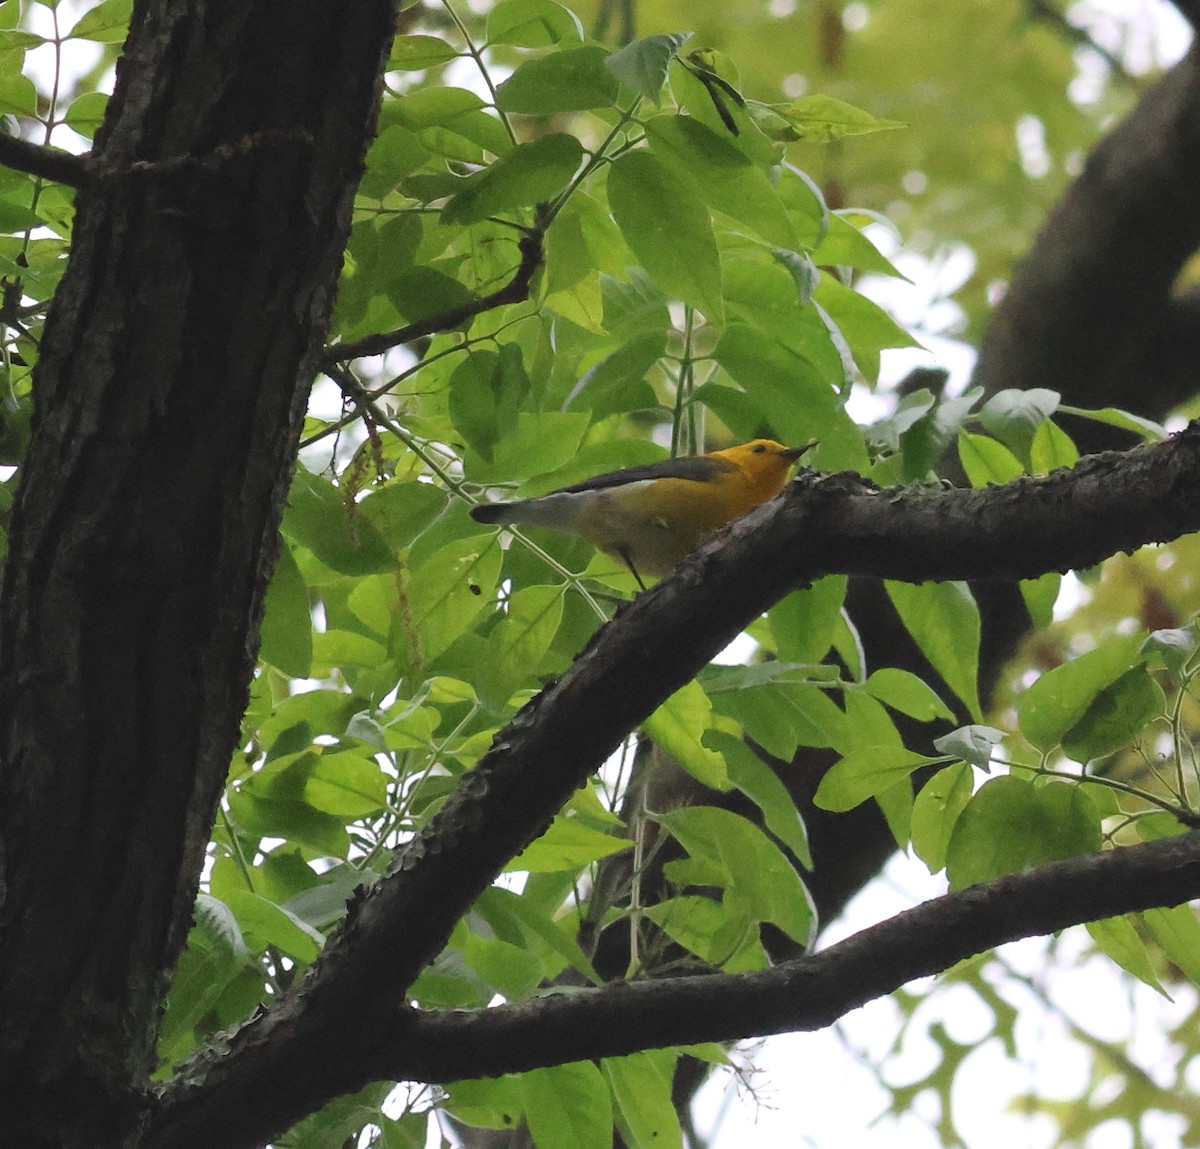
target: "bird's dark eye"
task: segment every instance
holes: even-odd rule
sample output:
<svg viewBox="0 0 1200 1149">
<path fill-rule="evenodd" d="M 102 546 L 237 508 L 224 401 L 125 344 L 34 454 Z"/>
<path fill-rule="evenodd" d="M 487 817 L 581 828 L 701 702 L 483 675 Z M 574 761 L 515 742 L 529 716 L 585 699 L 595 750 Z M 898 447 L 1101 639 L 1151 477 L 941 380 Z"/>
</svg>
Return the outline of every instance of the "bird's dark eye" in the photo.
<svg viewBox="0 0 1200 1149">
<path fill-rule="evenodd" d="M 765 453 L 766 449 L 765 445 L 761 444 L 756 444 L 752 449 L 753 453 Z"/>
</svg>

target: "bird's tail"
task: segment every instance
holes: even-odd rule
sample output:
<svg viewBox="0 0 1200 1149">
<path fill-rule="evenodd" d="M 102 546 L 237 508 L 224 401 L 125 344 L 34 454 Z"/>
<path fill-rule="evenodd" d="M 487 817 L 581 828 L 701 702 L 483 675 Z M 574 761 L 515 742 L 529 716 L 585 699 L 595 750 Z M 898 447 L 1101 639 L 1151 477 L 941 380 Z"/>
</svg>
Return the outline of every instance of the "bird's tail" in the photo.
<svg viewBox="0 0 1200 1149">
<path fill-rule="evenodd" d="M 503 502 L 495 502 L 491 503 L 482 503 L 472 507 L 469 512 L 471 517 L 477 522 L 490 525 L 503 524 L 512 521 L 512 510 L 518 504 Z"/>
<path fill-rule="evenodd" d="M 478 522 L 489 524 L 516 524 L 542 526 L 567 531 L 577 530 L 581 516 L 594 496 L 594 492 L 576 493 L 561 491 L 530 499 L 478 504 L 469 513 Z"/>
</svg>

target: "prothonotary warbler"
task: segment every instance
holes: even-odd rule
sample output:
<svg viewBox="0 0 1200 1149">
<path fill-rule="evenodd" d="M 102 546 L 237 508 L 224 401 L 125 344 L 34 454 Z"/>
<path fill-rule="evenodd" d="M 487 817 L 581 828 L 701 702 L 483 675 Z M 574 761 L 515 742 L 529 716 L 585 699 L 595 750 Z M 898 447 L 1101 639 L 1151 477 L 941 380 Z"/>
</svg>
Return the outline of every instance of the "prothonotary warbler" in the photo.
<svg viewBox="0 0 1200 1149">
<path fill-rule="evenodd" d="M 756 439 L 749 443 L 692 457 L 684 457 L 605 473 L 536 498 L 476 505 L 469 513 L 481 523 L 535 525 L 575 533 L 600 550 L 624 562 L 642 587 L 642 576 L 663 577 L 710 532 L 745 513 L 782 490 L 792 464 L 816 442 L 792 449 L 770 439 Z"/>
</svg>

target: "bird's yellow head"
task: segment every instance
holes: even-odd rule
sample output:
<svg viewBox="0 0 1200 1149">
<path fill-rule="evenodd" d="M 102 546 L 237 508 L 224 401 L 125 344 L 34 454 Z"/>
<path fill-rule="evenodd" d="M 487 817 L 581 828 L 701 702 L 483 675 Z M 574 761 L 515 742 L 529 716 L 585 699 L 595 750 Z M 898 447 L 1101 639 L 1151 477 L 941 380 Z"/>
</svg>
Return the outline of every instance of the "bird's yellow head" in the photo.
<svg viewBox="0 0 1200 1149">
<path fill-rule="evenodd" d="M 749 442 L 713 453 L 737 466 L 750 498 L 750 504 L 754 505 L 770 497 L 782 489 L 790 469 L 797 459 L 815 444 L 809 443 L 800 447 L 790 448 L 776 441 L 768 439 L 756 439 Z"/>
</svg>

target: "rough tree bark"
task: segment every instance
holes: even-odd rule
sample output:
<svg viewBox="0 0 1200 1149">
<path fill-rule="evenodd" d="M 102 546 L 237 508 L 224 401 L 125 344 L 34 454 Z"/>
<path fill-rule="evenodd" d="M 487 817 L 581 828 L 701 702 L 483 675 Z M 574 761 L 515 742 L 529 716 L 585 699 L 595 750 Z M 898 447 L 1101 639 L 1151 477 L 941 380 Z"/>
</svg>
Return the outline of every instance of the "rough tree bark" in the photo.
<svg viewBox="0 0 1200 1149">
<path fill-rule="evenodd" d="M 137 5 L 108 118 L 86 168 L 67 271 L 48 319 L 35 387 L 34 432 L 17 499 L 0 608 L 0 1021 L 0 1143 L 103 1147 L 127 1143 L 142 1115 L 164 985 L 186 937 L 204 852 L 253 670 L 258 619 L 309 386 L 327 326 L 354 193 L 373 123 L 380 68 L 395 22 L 390 0 L 143 0 Z"/>
</svg>

